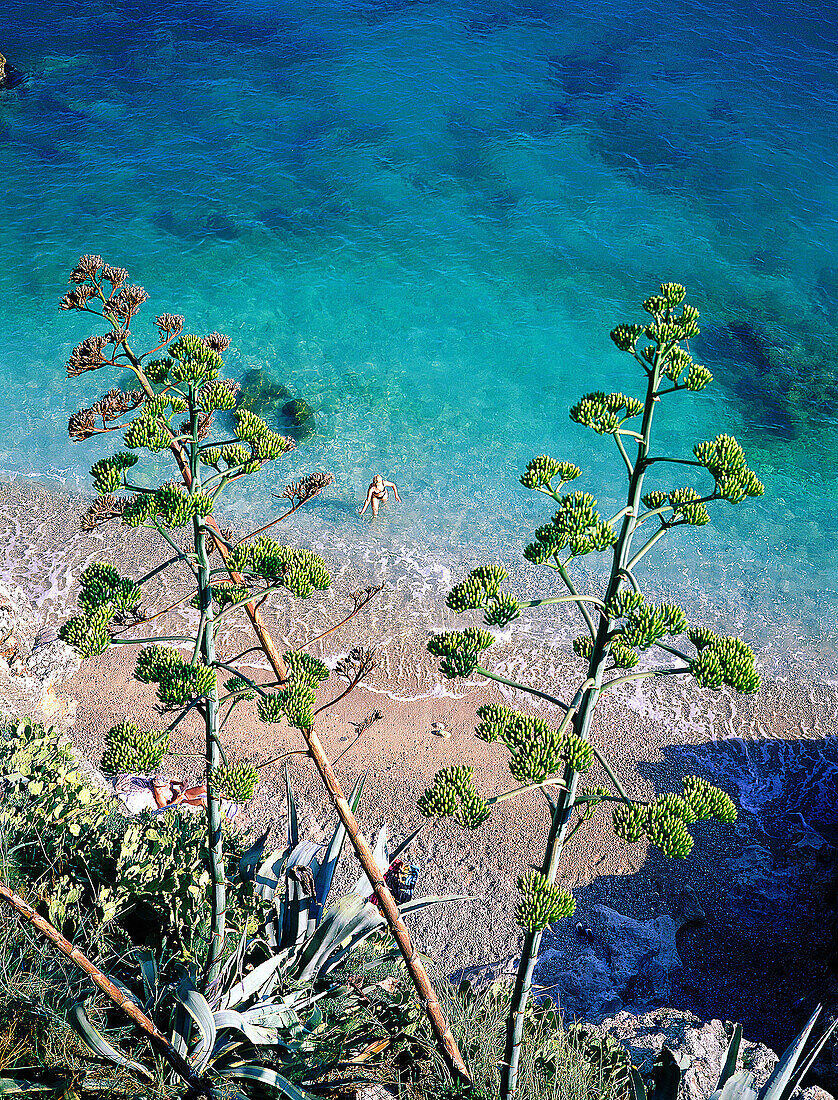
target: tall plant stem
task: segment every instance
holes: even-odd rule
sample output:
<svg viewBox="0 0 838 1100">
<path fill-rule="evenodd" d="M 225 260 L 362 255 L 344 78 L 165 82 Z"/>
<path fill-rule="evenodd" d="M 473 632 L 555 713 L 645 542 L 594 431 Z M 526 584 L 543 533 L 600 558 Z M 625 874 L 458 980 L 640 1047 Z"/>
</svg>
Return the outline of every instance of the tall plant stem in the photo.
<svg viewBox="0 0 838 1100">
<path fill-rule="evenodd" d="M 154 1047 L 169 1063 L 175 1071 L 201 1095 L 213 1096 L 213 1091 L 207 1082 L 202 1081 L 185 1059 L 173 1048 L 166 1036 L 157 1029 L 151 1019 L 121 990 L 78 949 L 24 900 L 0 883 L 0 901 L 7 905 L 24 921 L 33 927 L 56 947 L 71 963 L 88 976 L 101 991 L 142 1030 Z"/>
<path fill-rule="evenodd" d="M 639 511 L 657 388 L 662 363 L 659 356 L 654 366 L 648 373 L 647 390 L 636 461 L 631 465 L 626 506 L 618 539 L 615 545 L 611 570 L 603 604 L 607 607 L 615 597 L 624 578 Z M 527 932 L 524 939 L 507 1024 L 506 1046 L 501 1083 L 501 1100 L 509 1100 L 516 1093 L 525 1015 L 543 930 Z M 573 716 L 574 733 L 583 740 L 589 740 L 595 709 L 602 691 L 602 683 L 609 652 L 609 617 L 602 613 L 595 631 L 591 618 L 585 614 L 594 639 L 586 683 L 580 689 L 582 696 L 578 711 Z M 550 884 L 554 883 L 566 840 L 580 772 L 567 767 L 564 777 L 565 787 L 554 808 L 541 872 Z M 576 594 L 571 581 L 562 567 L 561 577 L 572 594 Z"/>
<path fill-rule="evenodd" d="M 302 731 L 310 754 L 361 865 L 377 896 L 383 913 L 428 1018 L 441 1053 L 450 1071 L 458 1078 L 471 1081 L 468 1072 L 434 989 L 392 895 L 384 880 L 368 842 L 363 834 L 314 728 Z M 289 669 L 264 622 L 254 600 L 244 605 L 260 646 L 280 682 L 287 681 Z M 227 545 L 213 517 L 205 515 L 202 525 L 207 528 L 225 565 L 230 557 Z M 173 439 L 170 447 L 187 487 L 191 486 L 193 477 L 183 446 Z M 142 388 L 148 396 L 154 396 L 154 390 L 142 369 L 140 360 L 123 344 Z M 232 569 L 229 574 L 236 584 L 245 584 L 244 578 Z"/>
</svg>

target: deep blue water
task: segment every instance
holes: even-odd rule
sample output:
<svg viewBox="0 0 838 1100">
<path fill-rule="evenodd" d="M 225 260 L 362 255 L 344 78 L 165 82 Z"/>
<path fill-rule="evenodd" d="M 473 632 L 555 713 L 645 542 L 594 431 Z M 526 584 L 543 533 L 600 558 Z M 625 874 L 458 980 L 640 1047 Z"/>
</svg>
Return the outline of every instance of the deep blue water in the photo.
<svg viewBox="0 0 838 1100">
<path fill-rule="evenodd" d="M 146 325 L 161 311 L 186 313 L 188 328 L 234 336 L 228 367 L 236 377 L 255 366 L 315 406 L 317 429 L 288 464 L 288 473 L 331 468 L 338 484 L 297 526 L 299 537 L 350 547 L 371 537 L 354 512 L 375 469 L 399 483 L 405 507 L 391 506 L 376 528 L 377 547 L 419 546 L 432 556 L 495 545 L 507 561 L 546 511 L 516 484 L 530 455 L 548 451 L 585 467 L 585 484 L 610 506 L 621 497 L 621 466 L 604 441 L 569 423 L 566 410 L 581 392 L 596 388 L 639 389 L 640 380 L 607 338 L 614 322 L 633 319 L 661 278 L 682 281 L 703 313 L 703 333 L 693 350 L 717 375 L 713 389 L 672 406 L 658 420 L 661 451 L 688 454 L 693 443 L 727 429 L 740 437 L 768 491 L 763 501 L 718 509 L 715 528 L 677 539 L 655 574 L 661 586 L 728 592 L 735 620 L 780 621 L 782 636 L 833 637 L 838 595 L 838 463 L 834 443 L 838 412 L 838 166 L 838 25 L 834 11 L 819 3 L 555 2 L 338 2 L 88 3 L 70 8 L 8 0 L 0 17 L 0 48 L 26 77 L 20 89 L 0 94 L 0 154 L 4 194 L 0 219 L 0 468 L 80 486 L 100 447 L 66 444 L 66 417 L 112 384 L 97 374 L 66 381 L 62 363 L 86 330 L 82 319 L 56 310 L 70 269 L 81 252 L 99 252 L 149 290 Z"/>
</svg>

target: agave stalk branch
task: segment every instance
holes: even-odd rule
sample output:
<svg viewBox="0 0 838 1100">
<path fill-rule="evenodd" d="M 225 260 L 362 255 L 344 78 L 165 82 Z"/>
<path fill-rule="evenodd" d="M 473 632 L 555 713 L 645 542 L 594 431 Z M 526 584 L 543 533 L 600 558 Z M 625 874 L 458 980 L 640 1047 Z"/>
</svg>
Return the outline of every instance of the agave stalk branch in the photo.
<svg viewBox="0 0 838 1100">
<path fill-rule="evenodd" d="M 165 1035 L 158 1030 L 150 1018 L 92 962 L 51 924 L 37 913 L 27 902 L 5 886 L 0 883 L 0 901 L 9 906 L 21 920 L 33 927 L 38 933 L 50 942 L 75 966 L 89 977 L 96 987 L 144 1033 L 154 1047 L 181 1077 L 200 1095 L 212 1096 L 213 1092 L 208 1082 L 201 1079 L 189 1064 L 173 1047 Z"/>
<path fill-rule="evenodd" d="M 543 699 L 553 705 L 558 707 L 567 713 L 569 709 L 568 705 L 561 700 L 547 693 L 512 680 L 507 679 L 478 665 L 476 665 L 475 671 L 486 678 L 515 689 L 523 691 Z"/>
</svg>

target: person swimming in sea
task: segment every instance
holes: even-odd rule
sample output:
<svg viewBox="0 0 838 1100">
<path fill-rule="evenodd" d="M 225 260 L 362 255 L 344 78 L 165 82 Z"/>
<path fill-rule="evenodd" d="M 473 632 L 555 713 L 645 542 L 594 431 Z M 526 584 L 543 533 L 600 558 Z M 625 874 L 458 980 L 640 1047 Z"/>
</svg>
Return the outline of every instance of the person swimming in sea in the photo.
<svg viewBox="0 0 838 1100">
<path fill-rule="evenodd" d="M 377 517 L 381 501 L 388 501 L 388 488 L 392 488 L 397 502 L 402 503 L 396 485 L 390 481 L 385 481 L 381 474 L 376 474 L 368 489 L 366 499 L 363 507 L 359 510 L 359 514 L 364 514 L 368 506 L 371 505 L 373 517 Z"/>
</svg>

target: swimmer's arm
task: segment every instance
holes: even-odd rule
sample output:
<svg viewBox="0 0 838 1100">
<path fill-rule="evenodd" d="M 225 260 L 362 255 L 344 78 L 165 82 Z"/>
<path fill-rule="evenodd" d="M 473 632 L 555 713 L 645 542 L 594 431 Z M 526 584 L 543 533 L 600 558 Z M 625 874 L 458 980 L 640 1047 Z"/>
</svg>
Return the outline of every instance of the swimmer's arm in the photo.
<svg viewBox="0 0 838 1100">
<path fill-rule="evenodd" d="M 385 487 L 391 487 L 394 491 L 395 498 L 397 502 L 401 503 L 401 499 L 398 492 L 396 485 L 392 482 L 385 481 L 384 484 Z"/>
<path fill-rule="evenodd" d="M 372 485 L 368 490 L 365 502 L 363 506 L 358 513 L 363 515 L 370 503 L 372 495 Z"/>
</svg>

